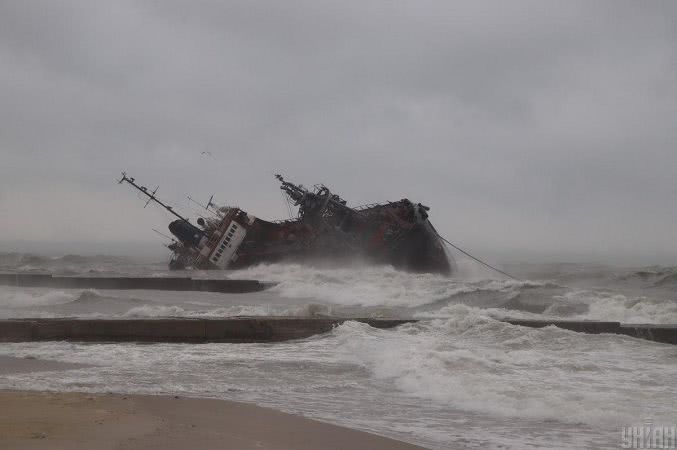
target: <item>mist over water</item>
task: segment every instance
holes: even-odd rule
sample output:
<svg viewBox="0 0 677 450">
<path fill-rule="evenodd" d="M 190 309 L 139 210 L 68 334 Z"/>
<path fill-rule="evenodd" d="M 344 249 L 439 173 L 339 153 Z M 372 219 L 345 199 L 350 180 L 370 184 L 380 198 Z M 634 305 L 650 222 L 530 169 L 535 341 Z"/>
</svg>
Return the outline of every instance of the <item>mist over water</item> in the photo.
<svg viewBox="0 0 677 450">
<path fill-rule="evenodd" d="M 292 264 L 262 265 L 235 272 L 169 273 L 163 264 L 150 265 L 105 257 L 45 258 L 18 254 L 0 255 L 0 271 L 45 271 L 57 274 L 227 277 L 256 279 L 278 283 L 272 289 L 256 294 L 233 294 L 142 291 L 70 290 L 0 287 L 0 317 L 214 317 L 251 315 L 374 317 L 415 317 L 423 320 L 391 330 L 378 330 L 357 322 L 347 322 L 326 335 L 280 344 L 153 344 L 83 344 L 59 342 L 0 344 L 0 354 L 91 364 L 96 367 L 67 371 L 0 376 L 0 388 L 180 394 L 248 401 L 437 448 L 474 447 L 618 448 L 621 427 L 640 424 L 649 417 L 656 423 L 675 424 L 674 404 L 677 399 L 676 347 L 615 335 L 585 335 L 552 327 L 533 329 L 515 326 L 496 320 L 505 317 L 611 320 L 639 323 L 677 323 L 677 269 L 671 267 L 625 268 L 584 264 L 512 265 L 505 267 L 523 281 L 497 280 L 463 260 L 455 277 L 400 272 L 388 267 L 359 266 L 347 268 L 311 267 Z"/>
</svg>

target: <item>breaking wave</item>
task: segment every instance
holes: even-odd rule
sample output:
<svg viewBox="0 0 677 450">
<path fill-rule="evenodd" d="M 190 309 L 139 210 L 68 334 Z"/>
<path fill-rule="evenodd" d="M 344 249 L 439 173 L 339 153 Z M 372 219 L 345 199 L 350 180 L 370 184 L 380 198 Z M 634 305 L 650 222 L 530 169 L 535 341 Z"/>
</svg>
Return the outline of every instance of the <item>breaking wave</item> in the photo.
<svg viewBox="0 0 677 450">
<path fill-rule="evenodd" d="M 325 335 L 277 344 L 208 344 L 197 346 L 178 344 L 109 344 L 93 345 L 59 342 L 5 344 L 0 353 L 18 357 L 26 356 L 94 365 L 77 371 L 27 373 L 0 378 L 0 388 L 139 393 L 203 396 L 247 401 L 367 431 L 386 433 L 433 448 L 455 448 L 468 443 L 468 433 L 475 433 L 482 448 L 544 448 L 556 440 L 560 448 L 609 448 L 616 441 L 620 425 L 640 423 L 649 416 L 658 423 L 674 423 L 674 400 L 677 396 L 673 347 L 616 335 L 585 335 L 552 327 L 534 329 L 510 325 L 490 318 L 483 309 L 457 303 L 448 318 L 428 320 L 385 331 L 358 322 L 347 322 Z M 138 310 L 134 313 L 183 314 L 179 311 Z M 488 441 L 485 430 L 493 430 Z"/>
<path fill-rule="evenodd" d="M 267 304 L 265 305 L 238 305 L 221 308 L 202 310 L 188 310 L 178 306 L 146 305 L 131 308 L 120 316 L 125 317 L 145 317 L 149 318 L 160 317 L 179 317 L 202 318 L 211 318 L 245 316 L 275 316 L 308 317 L 328 316 L 332 314 L 331 306 L 311 304 L 294 306 L 278 306 Z"/>
<path fill-rule="evenodd" d="M 513 417 L 607 426 L 644 420 L 639 409 L 628 409 L 627 404 L 652 404 L 655 419 L 673 418 L 669 397 L 676 394 L 669 363 L 663 359 L 669 352 L 663 347 L 625 337 L 606 335 L 589 336 L 552 327 L 533 329 L 515 326 L 494 320 L 472 307 L 457 308 L 455 318 L 405 325 L 394 331 L 378 330 L 358 322 L 348 322 L 338 327 L 334 332 L 342 358 L 365 368 L 377 379 L 390 384 L 408 395 L 460 410 L 502 417 Z M 666 395 L 659 392 L 639 392 L 628 387 L 627 372 L 634 370 L 633 364 L 652 375 L 651 385 L 663 385 L 674 394 Z M 633 351 L 646 352 L 646 361 L 628 361 L 613 355 Z M 641 367 L 646 362 L 652 367 Z"/>
<path fill-rule="evenodd" d="M 104 297 L 95 290 L 54 290 L 0 287 L 0 307 L 8 311 L 40 307 L 48 314 L 76 316 L 98 313 L 126 317 L 227 317 L 240 315 L 309 316 L 324 315 L 382 317 L 450 318 L 466 305 L 494 318 L 537 318 L 610 320 L 628 323 L 677 323 L 677 299 L 671 286 L 676 275 L 674 268 L 655 268 L 649 270 L 608 271 L 606 277 L 617 279 L 608 287 L 574 287 L 559 279 L 551 280 L 525 281 L 467 278 L 401 272 L 387 266 L 357 266 L 349 268 L 310 267 L 297 264 L 269 264 L 214 275 L 276 282 L 275 286 L 255 297 L 225 297 L 218 294 L 193 293 L 189 295 L 161 291 L 132 294 L 141 298 L 132 298 L 124 291 Z M 578 272 L 577 267 L 566 265 L 565 278 L 569 279 Z M 606 278 L 595 272 L 595 284 Z M 193 276 L 212 276 L 212 274 L 197 273 Z M 653 287 L 649 288 L 636 283 L 649 283 Z M 80 261 L 81 256 L 66 259 Z M 69 308 L 57 308 L 67 303 Z"/>
<path fill-rule="evenodd" d="M 340 306 L 354 306 L 366 308 L 383 307 L 396 308 L 397 313 L 422 318 L 447 318 L 457 313 L 459 305 L 472 306 L 495 318 L 538 318 L 608 320 L 630 323 L 677 323 L 677 300 L 671 292 L 658 288 L 648 291 L 623 291 L 622 287 L 581 289 L 570 287 L 555 281 L 528 281 L 450 278 L 431 274 L 414 274 L 398 271 L 390 267 L 367 267 L 331 269 L 289 264 L 273 264 L 258 266 L 233 273 L 232 278 L 255 278 L 278 283 L 270 292 L 288 299 L 298 299 Z M 641 275 L 653 284 L 665 286 L 673 279 L 672 269 L 666 268 L 650 276 Z M 576 272 L 568 266 L 567 278 Z M 603 279 L 597 271 L 594 279 Z M 613 272 L 607 272 L 607 277 L 613 278 Z"/>
<path fill-rule="evenodd" d="M 634 285 L 638 287 L 674 288 L 677 284 L 677 267 L 650 266 L 642 269 L 625 271 L 615 275 L 615 281 L 626 284 Z"/>
<path fill-rule="evenodd" d="M 638 297 L 606 292 L 574 291 L 564 295 L 569 304 L 577 304 L 587 307 L 587 311 L 583 313 L 568 316 L 575 319 L 590 319 L 618 321 L 624 323 L 677 323 L 677 303 L 673 300 L 640 296 Z M 556 312 L 550 308 L 545 313 Z"/>
<path fill-rule="evenodd" d="M 47 306 L 62 305 L 72 303 L 85 303 L 99 300 L 102 296 L 99 292 L 93 289 L 89 289 L 78 291 L 73 291 L 51 290 L 47 291 L 34 289 L 4 288 L 0 290 L 0 307 L 21 308 L 29 308 L 39 306 Z"/>
<path fill-rule="evenodd" d="M 402 439 L 421 437 L 421 444 L 433 448 L 487 443 L 486 447 L 537 448 L 561 443 L 561 448 L 598 448 L 616 442 L 618 427 L 651 418 L 658 423 L 674 423 L 677 386 L 674 377 L 674 347 L 617 335 L 586 335 L 551 327 L 533 329 L 500 322 L 505 317 L 613 320 L 624 322 L 677 323 L 673 269 L 626 270 L 595 268 L 594 274 L 573 264 L 548 268 L 543 276 L 527 271 L 523 277 L 539 281 L 500 280 L 401 273 L 390 267 L 359 267 L 336 269 L 272 263 L 221 275 L 278 282 L 271 290 L 248 295 L 159 291 L 116 292 L 88 290 L 21 289 L 0 287 L 0 315 L 45 317 L 50 314 L 115 317 L 193 317 L 365 315 L 379 314 L 424 319 L 417 323 L 382 331 L 357 322 L 347 322 L 324 335 L 276 344 L 209 344 L 188 347 L 184 345 L 84 344 L 60 342 L 3 344 L 1 353 L 97 365 L 77 371 L 21 374 L 0 378 L 4 388 L 137 392 L 204 396 L 248 401 L 378 433 L 397 431 Z M 467 440 L 471 427 L 478 441 Z"/>
<path fill-rule="evenodd" d="M 270 290 L 286 298 L 312 299 L 340 305 L 416 307 L 449 299 L 465 294 L 471 294 L 481 292 L 512 292 L 521 288 L 526 289 L 548 285 L 529 281 L 522 282 L 511 280 L 506 281 L 492 280 L 468 281 L 431 274 L 416 274 L 399 271 L 389 266 L 366 266 L 355 268 L 338 268 L 332 269 L 311 267 L 295 264 L 271 264 L 258 266 L 234 272 L 231 278 L 251 278 L 278 283 Z"/>
</svg>

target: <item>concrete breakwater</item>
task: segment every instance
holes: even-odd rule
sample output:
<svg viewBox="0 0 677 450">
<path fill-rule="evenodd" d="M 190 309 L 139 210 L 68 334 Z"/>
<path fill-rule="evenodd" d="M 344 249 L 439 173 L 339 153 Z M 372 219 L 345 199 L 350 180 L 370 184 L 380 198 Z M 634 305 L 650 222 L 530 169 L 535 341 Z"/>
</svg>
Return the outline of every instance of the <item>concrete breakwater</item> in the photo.
<svg viewBox="0 0 677 450">
<path fill-rule="evenodd" d="M 374 319 L 362 318 L 350 319 L 328 318 L 260 317 L 238 317 L 219 319 L 187 319 L 183 318 L 143 319 L 20 319 L 0 320 L 0 342 L 48 341 L 53 340 L 115 342 L 135 341 L 144 342 L 229 342 L 233 343 L 274 342 L 305 338 L 330 331 L 334 327 L 348 320 L 353 320 L 366 323 L 375 328 L 390 328 L 413 321 L 404 319 Z"/>
<path fill-rule="evenodd" d="M 73 289 L 112 289 L 145 290 L 195 291 L 229 293 L 245 293 L 261 291 L 273 285 L 254 280 L 218 279 L 198 279 L 187 277 L 107 277 L 55 276 L 48 274 L 0 273 L 0 285 L 23 287 L 43 287 Z"/>
<path fill-rule="evenodd" d="M 52 341 L 127 342 L 226 342 L 235 343 L 258 342 L 276 342 L 305 338 L 330 331 L 334 327 L 349 320 L 362 322 L 376 328 L 390 328 L 418 321 L 413 319 L 337 318 L 324 317 L 314 318 L 282 317 L 234 317 L 219 319 L 188 319 L 184 318 L 142 319 L 86 319 L 68 318 L 46 319 L 12 319 L 0 320 L 0 342 Z M 597 334 L 604 333 L 619 334 L 669 344 L 677 344 L 677 325 L 625 325 L 618 322 L 526 320 L 505 320 L 511 324 L 535 328 L 553 326 L 578 332 Z"/>
<path fill-rule="evenodd" d="M 591 334 L 599 334 L 604 333 L 617 334 L 669 344 L 677 345 L 677 324 L 623 324 L 619 322 L 603 321 L 590 321 L 584 320 L 580 321 L 560 320 L 504 319 L 504 321 L 511 324 L 535 328 L 540 328 L 548 326 L 554 326 L 573 331 Z"/>
</svg>

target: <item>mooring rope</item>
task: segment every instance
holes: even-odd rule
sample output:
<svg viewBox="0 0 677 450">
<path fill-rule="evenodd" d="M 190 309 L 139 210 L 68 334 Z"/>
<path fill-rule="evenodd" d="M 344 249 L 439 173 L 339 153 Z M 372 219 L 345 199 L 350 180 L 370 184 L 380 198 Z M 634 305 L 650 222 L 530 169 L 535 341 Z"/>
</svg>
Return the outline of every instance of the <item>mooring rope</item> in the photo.
<svg viewBox="0 0 677 450">
<path fill-rule="evenodd" d="M 497 268 L 492 266 L 476 257 L 452 243 L 436 232 L 437 236 L 442 240 L 455 249 L 479 263 L 487 267 L 488 268 L 493 270 L 514 280 L 519 281 L 517 278 Z"/>
</svg>

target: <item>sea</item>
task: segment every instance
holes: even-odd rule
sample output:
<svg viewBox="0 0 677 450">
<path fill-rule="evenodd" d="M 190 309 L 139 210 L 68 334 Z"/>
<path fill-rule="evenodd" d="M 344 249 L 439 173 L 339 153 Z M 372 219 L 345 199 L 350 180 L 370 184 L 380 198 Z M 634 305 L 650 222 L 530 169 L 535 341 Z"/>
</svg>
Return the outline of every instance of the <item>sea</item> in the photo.
<svg viewBox="0 0 677 450">
<path fill-rule="evenodd" d="M 59 317 L 122 318 L 266 316 L 415 318 L 421 321 L 382 331 L 350 320 L 325 334 L 301 340 L 269 344 L 164 344 L 37 342 L 0 344 L 0 355 L 84 364 L 77 369 L 0 375 L 0 389 L 153 394 L 213 398 L 248 402 L 437 449 L 474 448 L 604 449 L 622 447 L 624 430 L 647 425 L 673 427 L 677 424 L 677 346 L 610 334 L 588 335 L 551 327 L 533 329 L 504 323 L 503 318 L 545 318 L 619 321 L 625 323 L 677 324 L 677 267 L 627 267 L 574 263 L 540 264 L 513 263 L 501 266 L 521 281 L 502 278 L 482 270 L 470 261 L 459 261 L 459 271 L 451 277 L 400 272 L 391 267 L 360 265 L 333 268 L 325 265 L 269 264 L 231 272 L 168 272 L 165 262 L 147 263 L 121 257 L 65 255 L 58 258 L 7 252 L 0 255 L 0 272 L 28 272 L 94 276 L 190 276 L 208 278 L 256 279 L 276 284 L 263 292 L 243 294 L 162 291 L 23 288 L 0 286 L 0 318 Z"/>
</svg>

